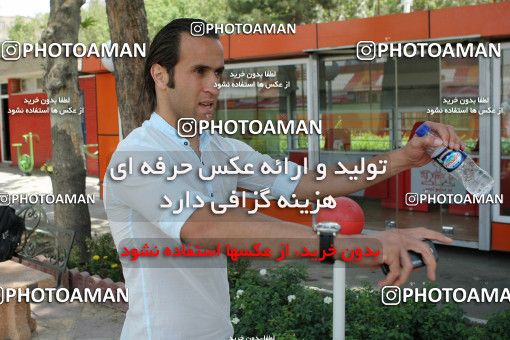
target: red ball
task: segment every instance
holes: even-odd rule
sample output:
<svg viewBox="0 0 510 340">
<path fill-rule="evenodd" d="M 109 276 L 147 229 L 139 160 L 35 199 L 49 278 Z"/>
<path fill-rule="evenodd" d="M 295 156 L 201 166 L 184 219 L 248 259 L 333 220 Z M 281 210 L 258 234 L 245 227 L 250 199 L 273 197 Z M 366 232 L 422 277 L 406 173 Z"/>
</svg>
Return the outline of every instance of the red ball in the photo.
<svg viewBox="0 0 510 340">
<path fill-rule="evenodd" d="M 317 214 L 316 222 L 324 222 L 329 221 L 338 223 L 341 227 L 340 233 L 347 235 L 360 234 L 363 229 L 365 220 L 363 211 L 357 202 L 347 197 L 335 197 L 336 207 L 332 209 L 326 208 L 321 208 Z"/>
</svg>

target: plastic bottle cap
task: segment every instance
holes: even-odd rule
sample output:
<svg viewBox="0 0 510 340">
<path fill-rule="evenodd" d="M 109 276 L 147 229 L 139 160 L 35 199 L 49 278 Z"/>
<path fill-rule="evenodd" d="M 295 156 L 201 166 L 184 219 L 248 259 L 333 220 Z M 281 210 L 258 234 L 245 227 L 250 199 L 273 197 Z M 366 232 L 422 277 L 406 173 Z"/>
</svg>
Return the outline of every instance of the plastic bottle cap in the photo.
<svg viewBox="0 0 510 340">
<path fill-rule="evenodd" d="M 419 137 L 424 137 L 422 136 L 428 135 L 426 134 L 430 131 L 430 127 L 427 124 L 423 123 L 417 128 L 415 132 Z"/>
</svg>

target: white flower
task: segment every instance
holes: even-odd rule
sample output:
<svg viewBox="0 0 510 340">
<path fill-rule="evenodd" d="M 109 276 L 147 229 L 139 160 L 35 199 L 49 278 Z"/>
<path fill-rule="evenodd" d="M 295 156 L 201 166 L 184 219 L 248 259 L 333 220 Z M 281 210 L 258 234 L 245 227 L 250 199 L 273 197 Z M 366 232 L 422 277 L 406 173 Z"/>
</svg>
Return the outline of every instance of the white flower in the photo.
<svg viewBox="0 0 510 340">
<path fill-rule="evenodd" d="M 240 304 L 239 308 L 244 310 L 245 309 L 245 305 L 244 304 Z"/>
<path fill-rule="evenodd" d="M 289 303 L 290 303 L 297 298 L 296 297 L 295 295 L 289 295 L 287 298 Z"/>
<path fill-rule="evenodd" d="M 240 320 L 236 317 L 235 317 L 230 321 L 234 324 L 236 324 L 240 322 Z"/>
<path fill-rule="evenodd" d="M 265 276 L 267 274 L 267 270 L 265 269 L 261 269 L 259 272 L 261 276 Z"/>
<path fill-rule="evenodd" d="M 236 292 L 236 298 L 239 298 L 244 292 L 244 290 L 240 289 Z"/>
<path fill-rule="evenodd" d="M 330 304 L 334 301 L 333 300 L 330 296 L 326 296 L 323 301 L 324 301 L 325 304 Z"/>
</svg>

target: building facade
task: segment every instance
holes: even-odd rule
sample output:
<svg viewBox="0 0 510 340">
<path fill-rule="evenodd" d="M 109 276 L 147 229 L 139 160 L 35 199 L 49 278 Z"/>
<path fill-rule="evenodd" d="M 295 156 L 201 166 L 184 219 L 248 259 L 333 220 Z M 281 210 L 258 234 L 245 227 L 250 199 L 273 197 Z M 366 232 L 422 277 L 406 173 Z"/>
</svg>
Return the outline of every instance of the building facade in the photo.
<svg viewBox="0 0 510 340">
<path fill-rule="evenodd" d="M 503 202 L 492 204 L 419 204 L 411 206 L 405 203 L 406 194 L 428 192 L 450 194 L 466 194 L 462 184 L 431 165 L 407 171 L 352 195 L 365 211 L 365 229 L 369 232 L 395 226 L 401 228 L 422 226 L 445 232 L 453 232 L 455 245 L 485 250 L 510 251 L 510 117 L 510 21 L 510 2 L 494 4 L 459 7 L 317 24 L 299 25 L 295 35 L 238 35 L 222 36 L 226 65 L 226 77 L 235 78 L 242 74 L 262 74 L 261 86 L 222 87 L 217 119 L 276 121 L 305 120 L 322 121 L 322 135 L 303 136 L 275 135 L 235 135 L 259 151 L 277 158 L 288 158 L 301 164 L 306 156 L 310 166 L 319 163 L 331 164 L 354 161 L 403 146 L 412 135 L 417 122 L 429 120 L 453 125 L 467 145 L 470 155 L 495 178 L 494 194 L 503 196 Z M 84 94 L 86 143 L 99 145 L 99 161 L 86 161 L 92 175 L 94 166 L 101 181 L 120 136 L 114 77 L 96 58 L 82 59 L 80 85 Z M 489 46 L 499 44 L 501 56 L 453 57 L 392 57 L 387 53 L 370 60 L 359 60 L 355 46 L 360 41 L 440 44 Z M 30 95 L 26 92 L 16 93 L 17 88 L 23 89 L 23 79 L 12 75 L 2 77 L 2 161 L 7 161 L 6 147 L 18 140 L 27 129 L 37 131 L 41 135 L 37 162 L 49 158 L 49 116 L 6 117 L 6 109 L 20 105 L 21 99 Z M 310 225 L 312 219 L 295 212 L 282 212 L 271 208 L 268 213 Z M 268 86 L 276 81 L 284 86 Z M 10 158 L 16 162 L 11 150 Z"/>
</svg>

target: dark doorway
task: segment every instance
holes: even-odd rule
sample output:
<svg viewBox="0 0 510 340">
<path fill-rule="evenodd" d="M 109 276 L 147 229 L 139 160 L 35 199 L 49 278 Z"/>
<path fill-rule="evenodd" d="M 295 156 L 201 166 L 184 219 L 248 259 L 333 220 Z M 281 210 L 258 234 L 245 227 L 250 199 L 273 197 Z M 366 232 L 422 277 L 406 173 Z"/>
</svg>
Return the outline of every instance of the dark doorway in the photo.
<svg viewBox="0 0 510 340">
<path fill-rule="evenodd" d="M 1 133 L 2 135 L 2 153 L 4 161 L 11 161 L 11 153 L 9 127 L 8 101 L 8 98 L 2 98 L 1 103 L 2 111 L 1 109 L 2 129 Z"/>
</svg>

